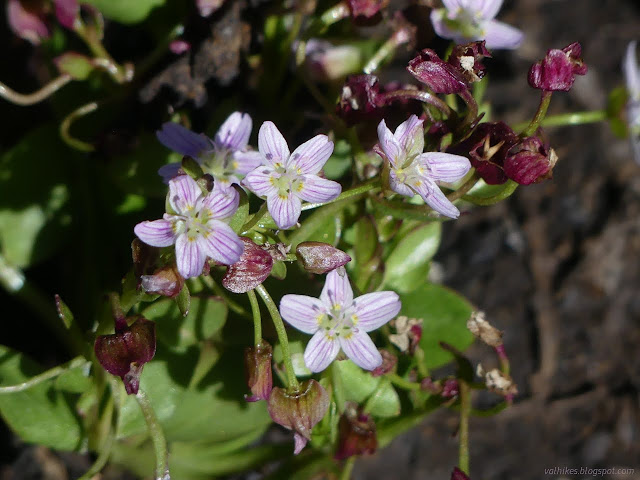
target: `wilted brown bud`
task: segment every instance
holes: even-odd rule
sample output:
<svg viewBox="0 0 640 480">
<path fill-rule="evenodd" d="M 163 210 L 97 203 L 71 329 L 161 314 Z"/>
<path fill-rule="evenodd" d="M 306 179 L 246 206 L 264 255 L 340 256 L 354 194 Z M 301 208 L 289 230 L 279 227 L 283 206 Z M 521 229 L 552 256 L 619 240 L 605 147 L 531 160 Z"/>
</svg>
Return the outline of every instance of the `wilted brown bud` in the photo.
<svg viewBox="0 0 640 480">
<path fill-rule="evenodd" d="M 249 396 L 245 394 L 245 401 L 252 402 L 268 399 L 271 393 L 272 387 L 272 346 L 267 342 L 262 340 L 258 346 L 245 348 L 245 372 L 248 386 L 253 394 Z"/>
<path fill-rule="evenodd" d="M 301 384 L 298 392 L 290 393 L 284 389 L 277 387 L 273 388 L 268 403 L 268 410 L 273 421 L 290 430 L 294 430 L 294 439 L 295 443 L 294 454 L 298 454 L 304 447 L 311 436 L 311 430 L 324 416 L 328 409 L 330 400 L 328 393 L 317 381 L 312 379 Z"/>
<path fill-rule="evenodd" d="M 387 350 L 383 349 L 378 349 L 381 355 L 383 360 L 380 366 L 371 371 L 371 375 L 374 377 L 385 375 L 393 371 L 397 363 L 397 357 Z"/>
<path fill-rule="evenodd" d="M 413 353 L 420 340 L 422 332 L 422 319 L 409 318 L 405 316 L 398 316 L 392 323 L 398 333 L 389 335 L 389 340 L 403 352 Z"/>
<path fill-rule="evenodd" d="M 342 460 L 355 455 L 369 455 L 375 453 L 377 446 L 376 427 L 372 417 L 364 413 L 356 404 L 348 403 L 345 408 L 345 412 L 341 415 L 338 426 L 339 431 L 338 446 L 334 458 L 337 460 Z"/>
<path fill-rule="evenodd" d="M 184 285 L 184 279 L 179 273 L 175 265 L 176 264 L 164 267 L 157 270 L 151 275 L 141 275 L 141 286 L 144 291 L 151 294 L 157 294 L 173 298 L 179 294 Z"/>
<path fill-rule="evenodd" d="M 484 378 L 487 389 L 505 397 L 510 401 L 518 392 L 517 387 L 510 376 L 497 369 L 493 369 L 487 372 L 484 371 L 483 367 L 479 363 L 477 370 L 477 375 Z"/>
<path fill-rule="evenodd" d="M 109 335 L 98 336 L 95 341 L 94 348 L 96 356 L 102 367 L 110 373 L 119 376 L 123 381 L 127 394 L 134 394 L 138 392 L 140 376 L 144 365 L 154 357 L 156 346 L 155 323 L 137 315 L 134 322 L 129 326 L 124 323 L 116 322 L 116 333 Z"/>
<path fill-rule="evenodd" d="M 471 317 L 467 320 L 467 328 L 473 335 L 481 339 L 485 343 L 490 346 L 495 347 L 502 345 L 502 340 L 503 332 L 493 327 L 490 323 L 486 321 L 484 312 L 478 311 L 472 313 Z"/>
<path fill-rule="evenodd" d="M 539 138 L 534 136 L 526 138 L 512 147 L 509 151 L 504 163 L 504 171 L 507 176 L 519 184 L 526 185 L 539 182 L 552 177 L 552 170 L 557 162 L 558 158 L 554 150 L 552 149 Z"/>
<path fill-rule="evenodd" d="M 462 45 L 456 45 L 453 49 L 448 61 L 452 66 L 458 69 L 468 83 L 478 82 L 484 77 L 486 68 L 483 63 L 483 58 L 491 58 L 491 53 L 485 48 L 485 41 L 480 41 Z"/>
<path fill-rule="evenodd" d="M 351 257 L 344 252 L 326 243 L 311 241 L 300 243 L 296 249 L 296 255 L 298 259 L 302 264 L 305 270 L 317 274 L 323 274 L 342 266 L 351 261 Z"/>
<path fill-rule="evenodd" d="M 466 91 L 468 87 L 466 80 L 459 69 L 444 61 L 432 49 L 423 49 L 419 55 L 410 61 L 407 70 L 418 80 L 423 83 L 431 90 L 435 93 L 443 93 L 447 94 L 460 93 Z"/>
<path fill-rule="evenodd" d="M 254 243 L 251 239 L 244 237 L 240 237 L 244 245 L 244 250 L 238 262 L 229 266 L 222 280 L 224 287 L 235 293 L 245 293 L 261 284 L 269 275 L 273 266 L 273 259 L 271 254 L 263 248 Z"/>
</svg>

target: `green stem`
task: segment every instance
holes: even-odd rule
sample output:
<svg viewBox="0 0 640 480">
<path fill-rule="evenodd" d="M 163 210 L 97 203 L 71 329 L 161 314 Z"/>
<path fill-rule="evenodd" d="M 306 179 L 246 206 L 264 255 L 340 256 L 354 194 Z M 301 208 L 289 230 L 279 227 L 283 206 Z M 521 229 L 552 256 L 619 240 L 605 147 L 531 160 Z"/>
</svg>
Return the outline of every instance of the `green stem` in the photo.
<svg viewBox="0 0 640 480">
<path fill-rule="evenodd" d="M 411 382 L 403 378 L 396 374 L 387 374 L 386 377 L 396 386 L 405 390 L 420 390 L 421 386 L 420 384 L 415 382 Z"/>
<path fill-rule="evenodd" d="M 541 122 L 541 126 L 546 127 L 571 126 L 602 122 L 608 119 L 606 110 L 595 110 L 593 111 L 585 111 L 546 116 Z M 528 123 L 522 123 L 515 126 L 513 130 L 517 131 L 522 130 L 527 127 Z"/>
<path fill-rule="evenodd" d="M 267 202 L 265 201 L 257 212 L 252 216 L 250 220 L 243 225 L 240 230 L 242 235 L 246 234 L 263 218 L 267 211 Z"/>
<path fill-rule="evenodd" d="M 142 389 L 139 390 L 135 397 L 140 407 L 148 427 L 150 436 L 153 444 L 156 461 L 156 472 L 155 474 L 156 480 L 170 480 L 168 461 L 168 456 L 167 443 L 160 425 L 148 398 Z"/>
<path fill-rule="evenodd" d="M 95 147 L 91 144 L 75 138 L 70 134 L 70 128 L 73 122 L 78 118 L 94 112 L 98 107 L 98 102 L 92 102 L 78 108 L 66 116 L 61 123 L 59 127 L 60 134 L 64 142 L 71 147 L 77 150 L 85 152 L 91 152 L 95 150 Z"/>
<path fill-rule="evenodd" d="M 460 416 L 459 441 L 459 468 L 468 475 L 469 473 L 469 417 L 471 409 L 471 400 L 470 395 L 471 391 L 465 381 L 459 380 Z"/>
<path fill-rule="evenodd" d="M 410 39 L 405 29 L 401 28 L 398 31 L 394 32 L 392 36 L 380 47 L 363 68 L 363 72 L 367 74 L 371 74 L 375 72 L 386 59 L 392 56 L 396 49 L 401 45 L 408 42 Z"/>
<path fill-rule="evenodd" d="M 279 339 L 283 355 L 287 378 L 288 390 L 291 392 L 299 390 L 299 384 L 295 375 L 292 362 L 288 339 L 285 327 L 278 309 L 273 300 L 262 284 L 258 285 L 255 289 L 261 297 L 270 314 Z"/>
<path fill-rule="evenodd" d="M 29 106 L 41 102 L 49 97 L 61 88 L 73 80 L 71 76 L 67 74 L 63 74 L 48 83 L 35 92 L 28 94 L 22 94 L 17 92 L 0 82 L 0 96 L 12 103 L 21 106 Z"/>
<path fill-rule="evenodd" d="M 355 463 L 355 462 L 356 457 L 354 456 L 348 458 L 345 462 L 342 470 L 340 476 L 340 480 L 348 480 L 352 477 L 351 476 Z"/>
<path fill-rule="evenodd" d="M 259 305 L 254 291 L 250 289 L 247 293 L 251 306 L 254 324 L 254 344 L 256 347 L 259 346 L 262 341 L 262 336 L 261 315 Z"/>
<path fill-rule="evenodd" d="M 302 211 L 304 211 L 317 208 L 350 198 L 358 196 L 369 191 L 371 191 L 379 187 L 379 178 L 373 178 L 357 186 L 343 192 L 335 199 L 328 202 L 320 203 L 309 203 L 302 205 Z"/>
<path fill-rule="evenodd" d="M 464 195 L 462 199 L 471 203 L 482 206 L 487 206 L 492 205 L 501 201 L 507 198 L 513 194 L 517 188 L 518 184 L 512 180 L 508 180 L 505 184 L 504 188 L 500 192 L 495 195 L 488 197 L 478 197 L 471 195 Z"/>
<path fill-rule="evenodd" d="M 7 394 L 25 391 L 44 382 L 60 375 L 73 368 L 86 366 L 90 364 L 84 357 L 79 356 L 66 363 L 53 368 L 47 371 L 35 376 L 28 380 L 19 384 L 0 387 L 0 394 Z"/>
<path fill-rule="evenodd" d="M 528 137 L 534 134 L 540 126 L 542 122 L 546 115 L 550 102 L 552 95 L 552 91 L 543 91 L 541 97 L 540 103 L 537 111 L 534 117 L 525 130 L 521 134 L 522 137 Z"/>
<path fill-rule="evenodd" d="M 328 27 L 341 20 L 348 17 L 350 14 L 349 7 L 345 1 L 343 1 L 323 12 L 320 17 L 321 27 L 319 33 L 324 33 Z"/>
</svg>

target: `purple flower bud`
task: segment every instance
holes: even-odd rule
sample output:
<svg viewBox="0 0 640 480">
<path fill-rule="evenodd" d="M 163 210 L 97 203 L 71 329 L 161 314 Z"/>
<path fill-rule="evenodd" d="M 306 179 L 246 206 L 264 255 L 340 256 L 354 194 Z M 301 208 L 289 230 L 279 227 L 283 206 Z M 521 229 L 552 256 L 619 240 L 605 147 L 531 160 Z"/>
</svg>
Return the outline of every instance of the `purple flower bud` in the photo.
<svg viewBox="0 0 640 480">
<path fill-rule="evenodd" d="M 574 83 L 575 75 L 585 75 L 587 72 L 587 66 L 580 57 L 581 53 L 581 45 L 575 42 L 561 50 L 557 49 L 552 49 L 548 51 L 545 58 L 531 66 L 528 76 L 529 85 L 534 88 L 549 91 L 569 91 Z"/>
<path fill-rule="evenodd" d="M 451 480 L 470 480 L 468 476 L 461 470 L 457 467 L 454 467 L 454 468 L 451 475 Z"/>
<path fill-rule="evenodd" d="M 347 0 L 347 2 L 352 18 L 357 25 L 372 25 L 377 23 L 382 19 L 381 10 L 387 7 L 389 0 Z"/>
<path fill-rule="evenodd" d="M 374 377 L 382 376 L 393 371 L 397 363 L 397 357 L 393 354 L 387 350 L 379 349 L 379 351 L 382 357 L 382 364 L 371 371 L 371 375 Z"/>
<path fill-rule="evenodd" d="M 443 61 L 432 49 L 423 49 L 419 55 L 410 61 L 407 69 L 416 79 L 425 84 L 435 93 L 443 93 L 447 94 L 460 93 L 468 89 L 467 83 L 464 77 L 460 71 L 452 65 Z"/>
<path fill-rule="evenodd" d="M 380 87 L 377 76 L 371 75 L 352 75 L 347 78 L 345 83 L 336 109 L 339 116 L 349 125 L 353 125 L 367 119 L 373 118 L 381 118 L 382 113 L 379 109 L 385 104 L 384 99 L 380 92 Z"/>
<path fill-rule="evenodd" d="M 486 68 L 483 63 L 483 59 L 492 57 L 485 45 L 485 41 L 480 41 L 462 45 L 456 45 L 453 49 L 448 61 L 451 65 L 461 72 L 468 84 L 478 82 L 484 77 Z"/>
<path fill-rule="evenodd" d="M 345 407 L 345 412 L 341 415 L 338 426 L 339 432 L 338 446 L 334 458 L 337 460 L 342 460 L 357 455 L 369 455 L 375 453 L 377 446 L 376 427 L 372 417 L 363 413 L 361 409 L 351 402 Z"/>
<path fill-rule="evenodd" d="M 263 340 L 258 346 L 245 348 L 245 372 L 248 386 L 251 391 L 252 395 L 249 396 L 245 395 L 245 400 L 249 402 L 253 402 L 261 400 L 268 400 L 272 390 L 272 346 L 267 342 Z"/>
<path fill-rule="evenodd" d="M 151 294 L 157 294 L 173 298 L 179 294 L 184 285 L 184 279 L 179 273 L 175 264 L 156 270 L 152 275 L 141 275 L 141 286 L 144 291 Z"/>
<path fill-rule="evenodd" d="M 451 398 L 456 397 L 459 393 L 459 385 L 457 379 L 446 379 L 442 388 L 440 395 L 445 398 Z"/>
<path fill-rule="evenodd" d="M 300 243 L 296 249 L 296 255 L 298 259 L 302 264 L 305 270 L 317 274 L 323 274 L 342 266 L 351 261 L 351 257 L 344 252 L 326 243 L 311 241 Z"/>
<path fill-rule="evenodd" d="M 155 323 L 138 315 L 130 326 L 122 326 L 116 325 L 116 334 L 98 336 L 95 341 L 94 348 L 97 359 L 105 370 L 114 375 L 121 377 L 124 383 L 127 394 L 137 394 L 139 386 L 139 381 L 143 366 L 153 358 L 156 348 Z"/>
<path fill-rule="evenodd" d="M 301 384 L 299 392 L 291 393 L 282 388 L 274 387 L 268 401 L 268 410 L 273 421 L 294 432 L 295 447 L 294 454 L 298 454 L 304 447 L 311 436 L 311 430 L 324 416 L 328 409 L 330 401 L 328 393 L 317 381 L 312 379 Z"/>
<path fill-rule="evenodd" d="M 18 36 L 30 42 L 35 45 L 39 45 L 42 39 L 50 37 L 50 32 L 45 20 L 45 6 L 44 2 L 31 2 L 28 6 L 17 0 L 8 0 L 6 7 L 6 13 L 9 26 L 12 31 Z"/>
<path fill-rule="evenodd" d="M 556 163 L 558 158 L 554 150 L 550 149 L 548 145 L 543 143 L 538 137 L 528 137 L 512 147 L 509 151 L 504 163 L 504 171 L 507 176 L 519 184 L 526 185 L 539 182 L 552 177 L 552 170 Z"/>
<path fill-rule="evenodd" d="M 244 250 L 239 260 L 235 263 L 229 266 L 222 280 L 224 287 L 235 293 L 245 293 L 261 284 L 269 275 L 273 266 L 273 259 L 271 254 L 248 238 L 244 237 L 239 237 L 244 245 Z"/>
<path fill-rule="evenodd" d="M 74 30 L 75 21 L 80 12 L 80 8 L 78 0 L 54 0 L 56 16 L 60 24 L 69 29 Z"/>
<path fill-rule="evenodd" d="M 504 171 L 504 165 L 505 159 L 511 147 L 518 142 L 518 137 L 509 126 L 502 122 L 482 123 L 475 129 L 468 139 L 451 148 L 452 152 L 467 156 L 470 160 L 472 165 L 483 180 L 489 184 L 501 184 L 506 182 L 508 178 Z"/>
<path fill-rule="evenodd" d="M 173 54 L 179 55 L 188 51 L 191 49 L 191 45 L 188 41 L 177 39 L 179 40 L 173 40 L 169 45 L 169 49 Z"/>
</svg>

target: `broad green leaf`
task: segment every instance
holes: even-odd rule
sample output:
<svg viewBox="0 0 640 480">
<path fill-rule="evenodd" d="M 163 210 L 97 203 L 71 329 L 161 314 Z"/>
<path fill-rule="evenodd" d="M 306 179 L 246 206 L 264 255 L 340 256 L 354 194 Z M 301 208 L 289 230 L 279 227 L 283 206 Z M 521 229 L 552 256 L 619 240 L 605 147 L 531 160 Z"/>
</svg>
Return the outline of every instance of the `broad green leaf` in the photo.
<svg viewBox="0 0 640 480">
<path fill-rule="evenodd" d="M 400 401 L 397 393 L 388 381 L 381 377 L 374 377 L 368 372 L 366 372 L 349 360 L 339 361 L 335 364 L 342 378 L 342 384 L 346 400 L 355 402 L 362 404 L 366 402 L 372 394 L 375 394 L 375 398 L 369 405 L 369 412 L 376 417 L 392 417 L 400 414 Z"/>
<path fill-rule="evenodd" d="M 155 321 L 158 340 L 167 345 L 180 348 L 185 348 L 210 338 L 224 326 L 227 316 L 227 306 L 218 298 L 213 298 L 192 297 L 188 314 L 184 317 L 175 301 L 167 298 L 157 301 L 143 310 L 142 314 L 145 318 Z"/>
<path fill-rule="evenodd" d="M 441 226 L 440 222 L 433 222 L 417 228 L 403 237 L 391 253 L 385 263 L 385 285 L 400 293 L 407 293 L 413 291 L 426 281 L 429 268 L 429 262 L 435 254 L 440 244 Z"/>
<path fill-rule="evenodd" d="M 62 144 L 56 128 L 48 126 L 30 132 L 14 147 L 0 156 L 0 251 L 9 264 L 19 267 L 27 267 L 44 259 L 54 253 L 65 240 L 71 220 L 69 209 L 68 177 L 67 173 L 68 157 L 75 154 Z"/>
<path fill-rule="evenodd" d="M 91 387 L 92 383 L 91 379 L 87 375 L 87 370 L 81 367 L 77 367 L 63 373 L 54 379 L 54 386 L 57 390 L 75 393 L 83 393 Z"/>
<path fill-rule="evenodd" d="M 287 274 L 287 266 L 284 261 L 277 261 L 272 264 L 274 265 L 273 266 L 270 275 L 275 278 L 279 280 L 283 280 L 286 278 Z"/>
<path fill-rule="evenodd" d="M 342 233 L 343 216 L 341 212 L 336 215 L 331 215 L 320 225 L 316 229 L 305 241 L 315 241 L 327 243 L 336 246 L 340 240 Z"/>
<path fill-rule="evenodd" d="M 438 343 L 443 341 L 462 351 L 466 349 L 473 341 L 473 336 L 466 327 L 466 323 L 473 309 L 471 304 L 465 299 L 450 289 L 434 284 L 427 283 L 410 293 L 400 295 L 402 306 L 401 314 L 413 318 L 423 318 L 422 335 L 420 345 L 424 352 L 425 362 L 428 368 L 433 368 L 441 366 L 452 360 L 452 355 L 441 348 Z"/>
<path fill-rule="evenodd" d="M 126 24 L 134 24 L 142 21 L 148 16 L 152 9 L 164 4 L 166 0 L 85 0 L 84 3 L 90 4 L 96 7 L 105 17 L 118 22 Z"/>
<path fill-rule="evenodd" d="M 82 429 L 80 420 L 75 413 L 71 403 L 72 397 L 54 388 L 53 380 L 50 380 L 21 392 L 0 394 L 0 412 L 4 420 L 20 437 L 25 442 L 44 445 L 61 450 L 75 450 L 79 448 L 82 440 Z M 0 345 L 0 385 L 12 385 L 21 383 L 44 371 L 32 360 L 26 356 Z"/>
</svg>

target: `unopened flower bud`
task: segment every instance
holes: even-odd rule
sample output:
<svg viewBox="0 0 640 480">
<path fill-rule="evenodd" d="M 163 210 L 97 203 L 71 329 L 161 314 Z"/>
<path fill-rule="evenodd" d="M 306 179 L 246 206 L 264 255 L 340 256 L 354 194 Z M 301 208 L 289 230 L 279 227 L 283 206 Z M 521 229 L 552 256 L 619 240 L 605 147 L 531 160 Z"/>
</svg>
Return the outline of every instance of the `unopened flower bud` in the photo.
<svg viewBox="0 0 640 480">
<path fill-rule="evenodd" d="M 454 468 L 451 475 L 451 480 L 470 480 L 468 476 L 461 470 L 457 467 L 454 467 Z"/>
<path fill-rule="evenodd" d="M 387 7 L 389 0 L 347 0 L 349 10 L 354 21 L 358 25 L 372 25 L 377 23 L 382 19 L 381 10 Z"/>
<path fill-rule="evenodd" d="M 141 287 L 146 293 L 163 295 L 172 298 L 176 297 L 180 292 L 184 285 L 184 279 L 179 273 L 175 264 L 170 266 L 166 266 L 157 270 L 151 275 L 141 275 Z"/>
<path fill-rule="evenodd" d="M 300 243 L 296 249 L 296 255 L 298 259 L 302 264 L 305 270 L 317 274 L 323 274 L 342 266 L 350 261 L 351 257 L 344 252 L 326 243 L 311 241 Z"/>
<path fill-rule="evenodd" d="M 377 119 L 382 115 L 380 108 L 385 104 L 383 96 L 380 92 L 380 88 L 377 77 L 373 75 L 352 75 L 347 78 L 343 87 L 341 95 L 336 108 L 338 115 L 350 126 L 362 121 L 370 118 Z"/>
<path fill-rule="evenodd" d="M 533 65 L 529 70 L 528 81 L 530 86 L 537 89 L 548 91 L 569 91 L 574 83 L 575 75 L 585 75 L 588 69 L 581 57 L 581 44 L 574 42 L 561 50 L 557 49 L 552 49 L 548 51 L 546 57 Z"/>
<path fill-rule="evenodd" d="M 36 45 L 40 44 L 42 39 L 50 37 L 50 32 L 45 19 L 45 3 L 40 1 L 32 2 L 27 5 L 19 0 L 8 0 L 6 7 L 7 20 L 10 28 L 16 35 Z"/>
<path fill-rule="evenodd" d="M 311 430 L 324 416 L 328 409 L 330 401 L 328 393 L 317 381 L 312 379 L 301 384 L 298 392 L 290 393 L 285 389 L 277 387 L 273 388 L 268 403 L 268 410 L 273 421 L 290 430 L 294 430 L 294 439 L 295 443 L 294 454 L 298 454 L 304 447 L 311 437 Z"/>
<path fill-rule="evenodd" d="M 504 162 L 504 171 L 507 176 L 519 184 L 526 185 L 539 182 L 552 177 L 552 171 L 558 159 L 555 151 L 545 144 L 536 136 L 526 138 L 511 148 Z"/>
<path fill-rule="evenodd" d="M 244 245 L 244 250 L 239 260 L 228 267 L 227 271 L 222 280 L 224 287 L 235 293 L 245 293 L 261 284 L 269 275 L 273 266 L 273 259 L 271 254 L 263 248 L 254 243 L 251 239 L 244 237 L 239 237 Z"/>
<path fill-rule="evenodd" d="M 467 83 L 461 72 L 456 68 L 450 64 L 444 61 L 431 49 L 423 49 L 419 55 L 410 61 L 407 70 L 418 80 L 426 85 L 431 90 L 435 93 L 443 93 L 447 94 L 460 93 L 468 89 Z"/>
<path fill-rule="evenodd" d="M 77 0 L 54 0 L 55 8 L 55 14 L 60 24 L 69 29 L 74 31 L 75 21 L 78 18 L 80 13 L 80 6 Z"/>
<path fill-rule="evenodd" d="M 397 363 L 397 357 L 393 354 L 387 350 L 383 349 L 378 349 L 381 355 L 383 360 L 380 366 L 371 371 L 371 375 L 374 377 L 382 376 L 393 371 Z"/>
<path fill-rule="evenodd" d="M 472 313 L 466 324 L 468 330 L 475 336 L 481 339 L 485 343 L 490 346 L 495 347 L 502 345 L 502 340 L 503 332 L 493 327 L 490 323 L 486 321 L 484 312 L 480 311 L 477 311 Z"/>
<path fill-rule="evenodd" d="M 448 62 L 460 72 L 469 84 L 480 81 L 484 77 L 486 68 L 483 63 L 483 58 L 491 58 L 491 53 L 485 48 L 485 41 L 480 41 L 462 45 L 456 45 L 453 49 Z"/>
<path fill-rule="evenodd" d="M 441 396 L 445 398 L 451 398 L 456 397 L 459 393 L 459 385 L 457 379 L 446 379 L 442 386 L 442 390 L 440 393 Z"/>
<path fill-rule="evenodd" d="M 127 394 L 134 394 L 138 392 L 140 377 L 144 364 L 152 360 L 156 347 L 155 323 L 138 316 L 130 326 L 116 323 L 116 334 L 98 336 L 95 341 L 94 348 L 96 356 L 102 367 L 110 373 L 120 377 L 123 381 Z"/>
<path fill-rule="evenodd" d="M 334 458 L 337 460 L 342 460 L 357 455 L 369 455 L 375 453 L 377 446 L 376 427 L 372 417 L 364 413 L 356 404 L 348 403 L 345 408 L 345 412 L 341 415 L 338 426 L 339 431 L 338 446 Z"/>
<path fill-rule="evenodd" d="M 272 387 L 272 346 L 267 342 L 262 340 L 259 345 L 245 348 L 245 372 L 248 386 L 251 391 L 252 395 L 245 395 L 245 401 L 252 402 L 268 399 L 271 393 Z"/>
</svg>

